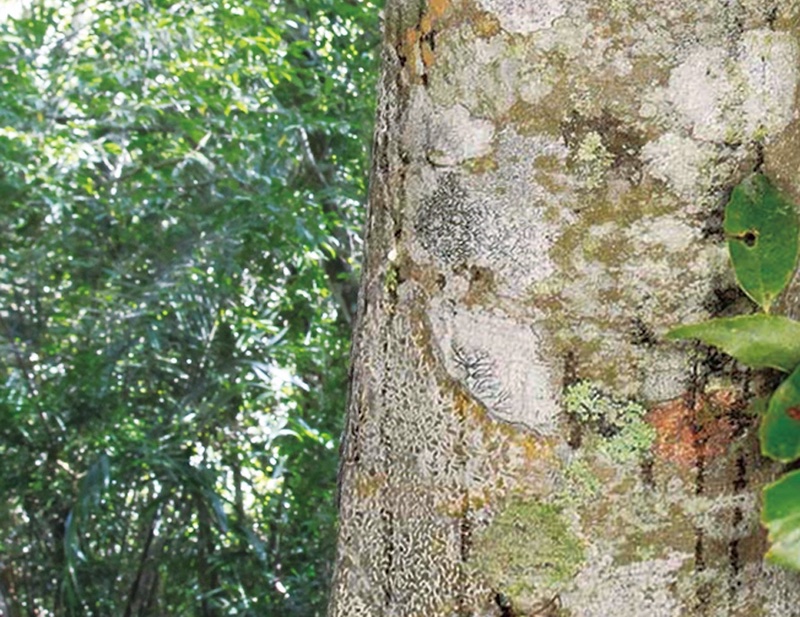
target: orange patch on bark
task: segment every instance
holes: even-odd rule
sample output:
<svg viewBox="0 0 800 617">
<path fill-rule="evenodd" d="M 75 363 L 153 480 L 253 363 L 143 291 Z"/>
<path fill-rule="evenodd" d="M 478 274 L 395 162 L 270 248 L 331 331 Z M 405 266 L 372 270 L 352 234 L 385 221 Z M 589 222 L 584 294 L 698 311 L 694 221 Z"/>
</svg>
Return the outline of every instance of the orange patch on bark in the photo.
<svg viewBox="0 0 800 617">
<path fill-rule="evenodd" d="M 733 440 L 736 428 L 734 423 L 729 416 L 730 412 L 739 407 L 739 400 L 733 391 L 717 391 L 707 395 L 700 395 L 692 405 L 688 396 L 675 399 L 654 407 L 645 418 L 656 429 L 657 435 L 653 450 L 656 457 L 685 466 L 695 465 L 701 459 L 712 459 L 725 453 L 729 444 Z"/>
<path fill-rule="evenodd" d="M 439 17 L 443 16 L 446 10 L 450 4 L 450 0 L 430 0 L 429 9 L 430 13 L 435 17 Z"/>
<path fill-rule="evenodd" d="M 423 63 L 426 67 L 430 67 L 434 63 L 435 55 L 433 51 L 428 43 L 423 41 L 420 47 L 421 51 L 421 56 Z"/>
<path fill-rule="evenodd" d="M 427 35 L 433 28 L 435 19 L 434 15 L 430 11 L 421 18 L 418 29 L 422 36 Z"/>
<path fill-rule="evenodd" d="M 437 24 L 443 17 L 450 5 L 450 0 L 429 0 L 427 9 L 416 26 L 408 29 L 405 33 L 405 39 L 402 45 L 401 55 L 413 61 L 406 64 L 414 71 L 417 59 L 421 60 L 425 68 L 432 66 L 435 60 L 435 55 L 432 44 L 425 39 L 435 29 Z"/>
</svg>

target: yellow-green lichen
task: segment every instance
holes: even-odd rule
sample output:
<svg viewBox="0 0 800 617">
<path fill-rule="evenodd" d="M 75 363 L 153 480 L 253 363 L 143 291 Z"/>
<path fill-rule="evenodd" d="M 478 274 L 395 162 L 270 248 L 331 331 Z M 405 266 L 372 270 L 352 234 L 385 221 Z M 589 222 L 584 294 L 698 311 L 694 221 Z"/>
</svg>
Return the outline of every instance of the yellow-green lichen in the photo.
<svg viewBox="0 0 800 617">
<path fill-rule="evenodd" d="M 591 427 L 601 438 L 597 445 L 598 449 L 615 463 L 625 464 L 637 461 L 648 454 L 656 438 L 656 431 L 644 418 L 647 411 L 643 406 L 633 401 L 619 399 L 605 395 L 600 388 L 588 381 L 582 381 L 568 387 L 564 396 L 564 402 L 567 413 L 582 424 Z"/>
<path fill-rule="evenodd" d="M 399 264 L 392 262 L 386 270 L 384 278 L 384 290 L 391 295 L 396 294 L 399 281 Z"/>
<path fill-rule="evenodd" d="M 508 597 L 514 608 L 523 613 L 537 610 L 544 606 L 556 595 L 565 589 L 580 569 L 585 559 L 583 543 L 573 532 L 558 507 L 535 499 L 513 498 L 485 529 L 476 534 L 471 564 L 476 572 L 483 576 L 495 591 Z"/>
<path fill-rule="evenodd" d="M 567 464 L 563 471 L 563 488 L 556 494 L 556 499 L 559 504 L 568 507 L 575 507 L 594 500 L 601 494 L 602 484 L 600 479 L 585 460 L 578 458 Z"/>
<path fill-rule="evenodd" d="M 502 29 L 499 19 L 494 15 L 488 12 L 482 11 L 475 11 L 471 17 L 471 23 L 473 31 L 479 38 L 490 38 L 500 33 Z"/>
<path fill-rule="evenodd" d="M 581 180 L 586 188 L 591 189 L 599 188 L 603 184 L 606 173 L 614 163 L 615 157 L 606 147 L 600 134 L 595 131 L 589 131 L 578 145 L 573 160 L 574 171 Z"/>
<path fill-rule="evenodd" d="M 480 157 L 472 158 L 467 160 L 463 163 L 463 167 L 469 172 L 473 174 L 481 174 L 489 172 L 495 172 L 498 168 L 498 164 L 493 154 L 494 153 Z"/>
</svg>

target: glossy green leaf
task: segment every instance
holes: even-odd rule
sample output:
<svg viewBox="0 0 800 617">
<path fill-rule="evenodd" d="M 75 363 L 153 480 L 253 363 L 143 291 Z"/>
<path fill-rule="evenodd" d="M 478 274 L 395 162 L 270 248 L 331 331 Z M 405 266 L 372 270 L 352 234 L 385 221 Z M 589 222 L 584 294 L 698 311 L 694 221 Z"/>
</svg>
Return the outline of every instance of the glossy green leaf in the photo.
<svg viewBox="0 0 800 617">
<path fill-rule="evenodd" d="M 695 324 L 680 326 L 669 331 L 666 336 L 670 340 L 698 339 L 707 344 L 717 347 L 745 364 L 755 368 L 774 368 L 787 372 L 794 370 L 800 363 L 800 322 L 781 316 L 757 314 L 715 319 Z"/>
<path fill-rule="evenodd" d="M 793 471 L 766 487 L 763 492 L 762 522 L 768 530 L 771 546 L 766 556 L 772 562 L 800 570 L 800 498 L 800 471 Z"/>
<path fill-rule="evenodd" d="M 745 293 L 767 312 L 775 298 L 787 285 L 794 271 L 798 253 L 798 220 L 794 205 L 762 174 L 753 174 L 736 187 L 726 208 L 724 224 L 724 230 L 729 239 L 728 245 L 738 283 Z"/>
<path fill-rule="evenodd" d="M 782 462 L 790 462 L 800 457 L 800 366 L 775 390 L 771 398 L 767 411 L 761 422 L 760 429 L 761 451 L 765 455 Z"/>
</svg>

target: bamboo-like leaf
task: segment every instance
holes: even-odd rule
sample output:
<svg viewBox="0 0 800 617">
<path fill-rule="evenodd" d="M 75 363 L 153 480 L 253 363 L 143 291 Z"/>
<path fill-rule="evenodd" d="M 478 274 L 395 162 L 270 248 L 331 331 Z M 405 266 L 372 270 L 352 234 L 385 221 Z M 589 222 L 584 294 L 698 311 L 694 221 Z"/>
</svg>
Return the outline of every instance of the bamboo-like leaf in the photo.
<svg viewBox="0 0 800 617">
<path fill-rule="evenodd" d="M 745 293 L 767 312 L 775 298 L 787 285 L 794 271 L 798 254 L 798 221 L 794 204 L 787 198 L 762 174 L 752 174 L 734 189 L 725 211 L 724 230 L 728 237 L 728 247 L 738 283 Z"/>
<path fill-rule="evenodd" d="M 691 339 L 698 339 L 707 344 L 715 346 L 743 363 L 755 368 L 774 368 L 787 372 L 794 370 L 800 363 L 800 323 L 783 316 L 758 314 L 715 319 L 700 323 L 680 326 L 669 331 L 666 336 L 670 340 Z"/>
</svg>

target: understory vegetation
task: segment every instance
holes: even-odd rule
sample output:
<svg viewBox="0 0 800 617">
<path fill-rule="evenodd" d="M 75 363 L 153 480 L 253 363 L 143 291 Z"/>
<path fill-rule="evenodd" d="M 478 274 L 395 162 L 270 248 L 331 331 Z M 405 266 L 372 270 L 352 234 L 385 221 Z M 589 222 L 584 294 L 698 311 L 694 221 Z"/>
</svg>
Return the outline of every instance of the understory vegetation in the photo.
<svg viewBox="0 0 800 617">
<path fill-rule="evenodd" d="M 113 0 L 35 0 L 0 21 L 0 493 L 0 614 L 8 616 L 307 616 L 324 614 L 334 543 L 336 453 L 344 403 L 349 330 L 353 316 L 374 96 L 378 10 L 365 0 Z"/>
</svg>

